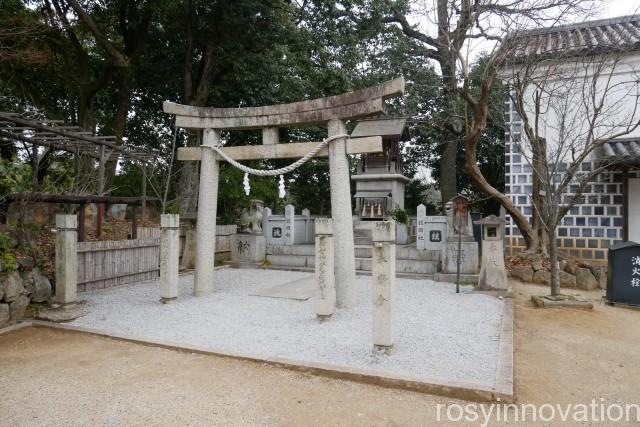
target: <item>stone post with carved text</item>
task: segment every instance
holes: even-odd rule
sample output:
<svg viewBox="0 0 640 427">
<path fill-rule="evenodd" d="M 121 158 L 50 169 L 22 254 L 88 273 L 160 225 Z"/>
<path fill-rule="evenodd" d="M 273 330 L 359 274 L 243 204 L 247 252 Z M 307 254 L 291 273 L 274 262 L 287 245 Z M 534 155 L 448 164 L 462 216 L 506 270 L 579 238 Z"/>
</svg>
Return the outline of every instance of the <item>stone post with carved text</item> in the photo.
<svg viewBox="0 0 640 427">
<path fill-rule="evenodd" d="M 321 321 L 328 319 L 332 316 L 336 300 L 334 262 L 334 254 L 333 229 L 332 220 L 327 218 L 317 218 L 315 221 L 315 307 L 317 319 Z"/>
<path fill-rule="evenodd" d="M 372 276 L 373 288 L 372 292 L 373 306 L 373 342 L 374 352 L 383 352 L 389 355 L 393 350 L 394 345 L 393 332 L 393 307 L 395 296 L 395 267 L 396 261 L 395 228 L 395 221 L 381 221 L 373 223 L 372 234 Z"/>
</svg>

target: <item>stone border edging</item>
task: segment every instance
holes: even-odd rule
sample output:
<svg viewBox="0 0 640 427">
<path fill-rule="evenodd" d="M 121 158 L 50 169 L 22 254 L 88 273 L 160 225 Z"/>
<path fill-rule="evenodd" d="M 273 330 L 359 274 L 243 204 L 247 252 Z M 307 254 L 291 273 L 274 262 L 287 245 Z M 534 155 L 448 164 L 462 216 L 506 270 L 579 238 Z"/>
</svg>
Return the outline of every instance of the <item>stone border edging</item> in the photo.
<svg viewBox="0 0 640 427">
<path fill-rule="evenodd" d="M 308 373 L 330 378 L 347 380 L 390 388 L 395 388 L 472 401 L 500 401 L 509 403 L 514 401 L 514 347 L 513 342 L 514 302 L 512 298 L 505 298 L 499 344 L 495 389 L 487 389 L 478 385 L 461 382 L 443 383 L 437 381 L 417 379 L 413 377 L 393 376 L 366 370 L 313 362 L 305 362 L 281 358 L 261 358 L 246 354 L 214 350 L 162 341 L 149 340 L 141 338 L 109 333 L 98 330 L 35 320 L 25 321 L 0 330 L 0 335 L 29 327 L 41 327 L 90 334 L 113 339 L 185 352 L 189 352 L 261 363 L 296 371 Z"/>
<path fill-rule="evenodd" d="M 436 381 L 419 379 L 411 377 L 393 376 L 366 370 L 313 362 L 305 362 L 281 358 L 261 358 L 246 354 L 208 349 L 162 341 L 150 340 L 118 334 L 113 334 L 98 330 L 37 320 L 28 321 L 0 330 L 0 335 L 27 327 L 36 327 L 63 330 L 72 332 L 83 333 L 142 345 L 156 347 L 185 352 L 216 356 L 265 364 L 299 372 L 308 373 L 329 378 L 345 380 L 391 388 L 418 392 L 464 400 L 480 402 L 502 401 L 510 403 L 513 399 L 513 393 L 509 394 L 507 389 L 488 389 L 475 384 L 460 382 L 443 383 Z"/>
<path fill-rule="evenodd" d="M 503 298 L 504 305 L 499 344 L 498 359 L 496 370 L 495 391 L 496 398 L 509 403 L 515 401 L 514 385 L 514 298 Z"/>
</svg>

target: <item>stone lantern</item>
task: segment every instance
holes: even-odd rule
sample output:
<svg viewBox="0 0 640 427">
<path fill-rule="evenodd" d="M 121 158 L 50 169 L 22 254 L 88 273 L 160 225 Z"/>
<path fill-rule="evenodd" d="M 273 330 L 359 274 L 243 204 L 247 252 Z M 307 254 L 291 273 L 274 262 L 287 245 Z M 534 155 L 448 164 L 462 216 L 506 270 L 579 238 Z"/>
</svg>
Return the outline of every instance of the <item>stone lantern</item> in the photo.
<svg viewBox="0 0 640 427">
<path fill-rule="evenodd" d="M 478 262 L 478 245 L 473 235 L 473 230 L 468 199 L 462 195 L 458 195 L 445 204 L 447 220 L 448 235 L 443 258 L 443 272 L 449 274 L 459 273 L 462 274 L 476 274 Z"/>
<path fill-rule="evenodd" d="M 491 215 L 480 220 L 473 222 L 482 226 L 482 258 L 478 289 L 483 290 L 503 290 L 507 288 L 507 276 L 504 262 L 503 243 L 500 229 L 505 223 L 504 219 L 499 218 L 494 215 Z"/>
</svg>

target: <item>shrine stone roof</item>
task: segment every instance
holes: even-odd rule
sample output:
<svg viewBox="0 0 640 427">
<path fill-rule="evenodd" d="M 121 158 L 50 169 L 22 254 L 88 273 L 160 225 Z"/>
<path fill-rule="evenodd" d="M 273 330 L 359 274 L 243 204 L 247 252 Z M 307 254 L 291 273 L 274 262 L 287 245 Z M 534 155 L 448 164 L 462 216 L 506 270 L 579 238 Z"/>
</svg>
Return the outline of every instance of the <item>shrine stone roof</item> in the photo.
<svg viewBox="0 0 640 427">
<path fill-rule="evenodd" d="M 399 137 L 408 136 L 405 126 L 406 126 L 406 119 L 402 118 L 378 118 L 380 119 L 365 120 L 359 121 L 350 136 L 352 137 L 380 136 L 385 137 Z"/>
</svg>

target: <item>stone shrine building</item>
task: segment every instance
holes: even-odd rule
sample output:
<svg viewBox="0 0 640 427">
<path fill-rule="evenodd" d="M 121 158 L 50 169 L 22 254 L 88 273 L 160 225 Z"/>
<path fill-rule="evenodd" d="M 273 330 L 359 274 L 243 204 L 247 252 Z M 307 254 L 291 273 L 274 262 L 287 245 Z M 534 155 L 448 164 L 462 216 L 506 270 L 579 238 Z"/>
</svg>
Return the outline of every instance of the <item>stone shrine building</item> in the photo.
<svg viewBox="0 0 640 427">
<path fill-rule="evenodd" d="M 389 217 L 395 209 L 404 209 L 404 192 L 406 183 L 411 180 L 403 175 L 403 163 L 401 142 L 408 141 L 410 137 L 406 126 L 406 119 L 396 118 L 379 118 L 375 119 L 359 121 L 350 136 L 353 137 L 381 136 L 383 141 L 383 153 L 367 153 L 362 155 L 357 167 L 357 173 L 350 178 L 356 183 L 355 204 L 355 215 L 362 220 L 382 220 Z"/>
</svg>

